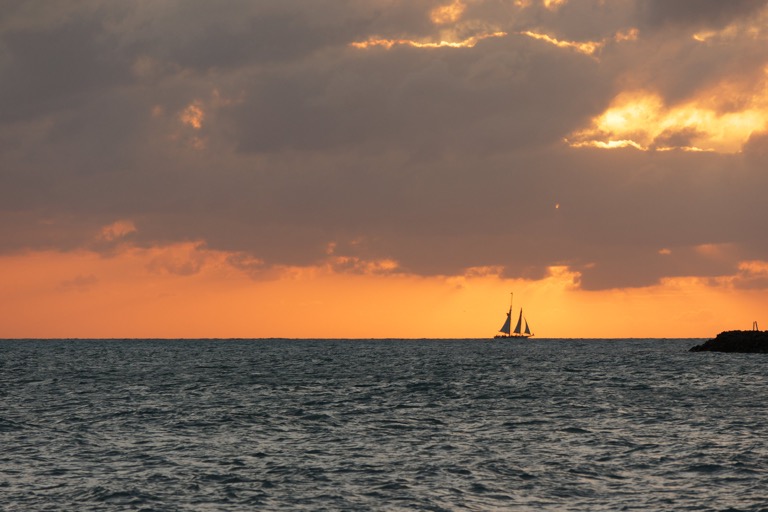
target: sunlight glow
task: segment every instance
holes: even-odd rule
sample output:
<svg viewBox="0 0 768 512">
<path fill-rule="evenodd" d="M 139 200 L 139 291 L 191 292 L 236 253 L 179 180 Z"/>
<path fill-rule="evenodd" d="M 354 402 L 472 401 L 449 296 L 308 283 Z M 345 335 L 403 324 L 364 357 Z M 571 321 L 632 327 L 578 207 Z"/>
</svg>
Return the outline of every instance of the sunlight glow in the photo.
<svg viewBox="0 0 768 512">
<path fill-rule="evenodd" d="M 768 276 L 768 262 L 764 261 L 744 261 L 739 264 L 739 270 L 745 272 L 756 275 Z"/>
<path fill-rule="evenodd" d="M 674 149 L 690 151 L 713 151 L 725 153 L 739 152 L 752 133 L 765 130 L 768 117 L 768 89 L 741 90 L 742 84 L 723 83 L 683 103 L 676 105 L 666 105 L 660 96 L 648 91 L 625 92 L 617 96 L 607 110 L 592 120 L 592 126 L 573 133 L 566 140 L 573 147 L 594 147 L 607 149 L 630 146 L 645 151 L 650 150 L 661 151 Z M 736 106 L 717 104 L 723 96 L 730 98 L 747 98 Z"/>
<path fill-rule="evenodd" d="M 365 260 L 361 258 L 350 256 L 332 256 L 328 262 L 327 269 L 333 271 L 351 272 L 369 275 L 380 274 L 389 274 L 398 270 L 399 266 L 397 262 L 391 259 L 387 259 Z"/>
<path fill-rule="evenodd" d="M 431 11 L 430 18 L 433 23 L 439 25 L 457 22 L 460 19 L 466 8 L 465 3 L 461 0 L 454 0 L 453 2 L 447 5 L 437 7 Z"/>
<path fill-rule="evenodd" d="M 180 113 L 179 118 L 182 123 L 197 130 L 201 129 L 205 114 L 202 108 L 202 104 L 198 101 L 195 101 L 190 104 Z"/>
<path fill-rule="evenodd" d="M 714 31 L 703 31 L 698 33 L 697 33 L 692 36 L 693 39 L 700 42 L 706 42 L 716 36 L 718 34 Z"/>
<path fill-rule="evenodd" d="M 0 337 L 487 337 L 492 337 L 505 315 L 511 290 L 538 337 L 673 337 L 710 336 L 725 329 L 749 326 L 754 319 L 768 322 L 761 317 L 768 294 L 768 261 L 742 261 L 736 274 L 715 278 L 671 277 L 652 287 L 588 292 L 579 288 L 580 274 L 565 266 L 551 266 L 547 275 L 538 280 L 503 278 L 501 266 L 468 268 L 463 275 L 420 277 L 401 272 L 395 260 L 367 260 L 330 255 L 326 262 L 311 266 L 267 268 L 262 261 L 247 255 L 208 249 L 202 241 L 143 248 L 124 245 L 107 256 L 86 250 L 64 252 L 42 251 L 0 256 Z M 706 246 L 701 250 L 718 252 L 722 246 Z"/>
<path fill-rule="evenodd" d="M 604 47 L 610 41 L 618 42 L 633 41 L 637 39 L 638 35 L 638 30 L 633 28 L 625 32 L 618 32 L 612 38 L 608 38 L 600 41 L 586 41 L 582 42 L 563 40 L 544 34 L 531 31 L 526 31 L 520 32 L 520 34 L 561 48 L 573 50 L 586 55 L 592 56 Z"/>
<path fill-rule="evenodd" d="M 111 224 L 103 227 L 100 231 L 98 238 L 105 241 L 113 241 L 126 236 L 137 231 L 134 223 L 130 220 L 119 220 Z"/>
<path fill-rule="evenodd" d="M 542 0 L 545 8 L 551 11 L 555 11 L 560 7 L 564 5 L 569 1 L 567 0 Z"/>
<path fill-rule="evenodd" d="M 710 29 L 700 31 L 693 34 L 692 38 L 700 43 L 715 44 L 719 42 L 732 41 L 739 39 L 743 39 L 756 40 L 765 39 L 768 35 L 765 28 L 768 21 L 768 10 L 764 9 L 747 18 L 738 18 L 733 22 L 723 27 L 716 30 Z"/>
<path fill-rule="evenodd" d="M 636 41 L 639 36 L 639 30 L 636 28 L 631 28 L 625 32 L 618 31 L 613 37 L 613 41 L 618 42 Z"/>
<path fill-rule="evenodd" d="M 579 42 L 559 40 L 550 36 L 530 31 L 525 31 L 520 34 L 530 37 L 534 39 L 543 41 L 561 48 L 568 48 L 587 55 L 593 55 L 604 43 L 591 41 L 583 42 Z"/>
<path fill-rule="evenodd" d="M 349 46 L 359 49 L 367 49 L 379 46 L 388 49 L 401 45 L 419 48 L 473 48 L 479 41 L 490 38 L 503 37 L 508 34 L 505 32 L 494 32 L 492 33 L 486 33 L 470 37 L 460 41 L 423 42 L 406 39 L 387 39 L 372 37 L 366 41 L 349 43 Z"/>
<path fill-rule="evenodd" d="M 571 134 L 565 141 L 573 147 L 591 147 L 608 149 L 623 147 L 633 147 L 645 151 L 710 151 L 722 153 L 738 153 L 753 133 L 766 131 L 768 116 L 768 67 L 756 72 L 748 71 L 743 76 L 731 76 L 696 93 L 687 99 L 671 105 L 653 90 L 638 90 L 626 91 L 616 96 L 607 110 L 592 119 L 591 125 Z M 768 17 L 768 10 L 764 9 L 748 19 L 740 18 L 725 27 L 715 30 L 709 29 L 691 34 L 694 40 L 706 45 L 732 44 L 740 40 L 754 41 L 768 39 L 765 28 Z M 637 38 L 637 30 L 626 35 Z"/>
<path fill-rule="evenodd" d="M 396 38 L 389 38 L 378 35 L 372 35 L 365 40 L 349 42 L 348 46 L 357 49 L 368 49 L 379 47 L 389 50 L 397 46 L 406 46 L 423 49 L 452 48 L 474 48 L 481 40 L 508 36 L 507 32 L 499 30 L 495 25 L 477 20 L 462 21 L 462 18 L 467 8 L 467 0 L 450 0 L 449 3 L 435 7 L 429 11 L 429 18 L 432 24 L 442 27 L 437 33 L 417 38 L 402 37 Z"/>
<path fill-rule="evenodd" d="M 617 140 L 601 141 L 597 140 L 573 141 L 566 138 L 566 141 L 570 146 L 575 148 L 588 147 L 593 147 L 601 149 L 611 149 L 631 147 L 642 150 L 645 150 L 646 148 L 631 140 Z"/>
</svg>

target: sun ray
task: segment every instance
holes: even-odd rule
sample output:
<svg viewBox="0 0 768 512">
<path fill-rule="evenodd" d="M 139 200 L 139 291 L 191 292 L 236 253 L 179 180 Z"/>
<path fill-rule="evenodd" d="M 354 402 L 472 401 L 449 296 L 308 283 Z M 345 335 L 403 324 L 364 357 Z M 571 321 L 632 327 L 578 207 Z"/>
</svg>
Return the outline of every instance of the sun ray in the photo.
<svg viewBox="0 0 768 512">
<path fill-rule="evenodd" d="M 618 32 L 612 37 L 597 41 L 572 41 L 560 39 L 543 33 L 532 31 L 522 31 L 520 34 L 536 40 L 542 41 L 560 48 L 573 50 L 586 55 L 593 56 L 605 47 L 609 41 L 618 42 L 635 41 L 638 37 L 639 32 L 635 27 L 624 32 Z"/>
<path fill-rule="evenodd" d="M 419 41 L 408 39 L 389 39 L 376 37 L 372 37 L 365 41 L 353 42 L 348 45 L 357 49 L 367 49 L 375 47 L 382 47 L 386 49 L 390 49 L 396 46 L 409 46 L 417 48 L 472 48 L 478 44 L 481 40 L 492 38 L 504 37 L 508 33 L 501 31 L 485 33 L 469 37 L 459 41 L 450 41 L 442 40 L 438 42 L 424 41 Z"/>
<path fill-rule="evenodd" d="M 643 150 L 664 150 L 677 149 L 691 151 L 712 151 L 724 153 L 738 153 L 753 133 L 764 131 L 768 117 L 768 88 L 742 82 L 724 82 L 700 93 L 688 100 L 674 105 L 668 105 L 659 94 L 645 90 L 630 91 L 619 94 L 604 112 L 592 119 L 590 126 L 576 131 L 566 138 L 567 143 L 573 147 L 594 147 L 606 149 L 631 146 Z M 722 98 L 745 98 L 736 105 L 721 104 Z"/>
</svg>

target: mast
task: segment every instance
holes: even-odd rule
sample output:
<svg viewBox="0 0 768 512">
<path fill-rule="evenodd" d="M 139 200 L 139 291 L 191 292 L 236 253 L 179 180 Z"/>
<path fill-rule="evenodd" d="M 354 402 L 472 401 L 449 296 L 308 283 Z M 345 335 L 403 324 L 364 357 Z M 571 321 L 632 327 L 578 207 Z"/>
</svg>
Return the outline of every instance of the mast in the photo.
<svg viewBox="0 0 768 512">
<path fill-rule="evenodd" d="M 511 325 L 512 303 L 512 299 L 511 297 L 510 307 L 506 315 L 506 319 L 503 325 L 498 332 L 504 333 L 508 338 L 511 334 Z"/>
</svg>

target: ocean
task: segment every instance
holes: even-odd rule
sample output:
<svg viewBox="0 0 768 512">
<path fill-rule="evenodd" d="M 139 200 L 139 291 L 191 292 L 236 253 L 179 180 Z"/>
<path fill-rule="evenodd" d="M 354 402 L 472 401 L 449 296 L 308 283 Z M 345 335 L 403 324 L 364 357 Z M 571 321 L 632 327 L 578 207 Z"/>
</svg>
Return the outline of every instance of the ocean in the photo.
<svg viewBox="0 0 768 512">
<path fill-rule="evenodd" d="M 567 340 L 530 339 L 521 341 L 454 340 L 0 340 L 0 510 L 117 511 L 388 510 L 737 511 L 768 510 L 768 355 L 687 352 L 702 340 L 653 339 Z"/>
</svg>

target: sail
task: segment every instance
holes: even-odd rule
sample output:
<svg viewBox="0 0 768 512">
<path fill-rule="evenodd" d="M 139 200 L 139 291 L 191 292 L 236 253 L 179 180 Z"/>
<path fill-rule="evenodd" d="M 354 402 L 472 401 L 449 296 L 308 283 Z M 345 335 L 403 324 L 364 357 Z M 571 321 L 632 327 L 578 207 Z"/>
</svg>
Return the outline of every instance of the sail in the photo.
<svg viewBox="0 0 768 512">
<path fill-rule="evenodd" d="M 519 317 L 515 328 L 514 333 L 519 334 L 521 333 L 522 312 L 522 308 L 521 308 Z"/>
<path fill-rule="evenodd" d="M 501 332 L 505 333 L 509 335 L 510 334 L 510 330 L 511 320 L 510 321 L 511 313 L 511 309 L 507 314 L 506 320 L 502 327 L 498 331 Z"/>
<path fill-rule="evenodd" d="M 512 302 L 513 294 L 509 294 L 511 295 L 509 311 L 506 314 L 505 322 L 499 330 L 499 334 L 493 337 L 496 338 L 525 338 L 533 336 L 529 325 L 526 318 L 524 318 L 522 308 L 520 308 L 519 314 L 515 328 L 512 330 L 511 326 L 512 318 L 513 304 Z M 524 331 L 522 330 L 524 321 Z"/>
</svg>

